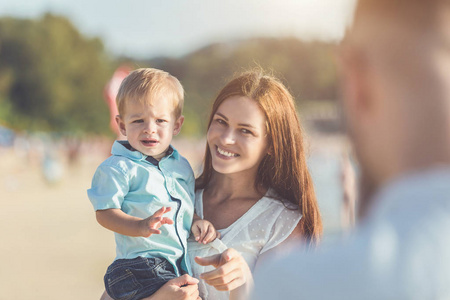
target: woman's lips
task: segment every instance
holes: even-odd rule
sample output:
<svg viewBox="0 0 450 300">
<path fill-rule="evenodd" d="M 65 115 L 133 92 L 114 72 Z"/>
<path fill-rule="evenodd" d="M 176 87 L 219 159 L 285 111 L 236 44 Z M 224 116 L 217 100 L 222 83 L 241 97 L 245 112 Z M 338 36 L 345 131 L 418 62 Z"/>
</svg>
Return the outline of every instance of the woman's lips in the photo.
<svg viewBox="0 0 450 300">
<path fill-rule="evenodd" d="M 216 152 L 222 157 L 230 159 L 235 157 L 239 157 L 240 155 L 236 153 L 229 151 L 228 151 L 217 146 L 216 147 Z"/>
</svg>

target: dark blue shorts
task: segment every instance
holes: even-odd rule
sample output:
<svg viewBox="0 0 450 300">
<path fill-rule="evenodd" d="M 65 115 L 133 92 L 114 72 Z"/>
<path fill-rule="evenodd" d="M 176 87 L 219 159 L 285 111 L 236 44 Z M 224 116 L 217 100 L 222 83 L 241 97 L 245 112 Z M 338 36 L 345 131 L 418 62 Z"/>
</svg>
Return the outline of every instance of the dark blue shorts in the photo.
<svg viewBox="0 0 450 300">
<path fill-rule="evenodd" d="M 105 287 L 107 292 L 110 297 L 116 300 L 138 300 L 149 296 L 153 294 L 168 281 L 177 277 L 173 267 L 167 260 L 160 258 L 150 258 L 139 257 L 132 259 L 120 259 L 113 262 L 108 268 L 104 277 Z"/>
</svg>

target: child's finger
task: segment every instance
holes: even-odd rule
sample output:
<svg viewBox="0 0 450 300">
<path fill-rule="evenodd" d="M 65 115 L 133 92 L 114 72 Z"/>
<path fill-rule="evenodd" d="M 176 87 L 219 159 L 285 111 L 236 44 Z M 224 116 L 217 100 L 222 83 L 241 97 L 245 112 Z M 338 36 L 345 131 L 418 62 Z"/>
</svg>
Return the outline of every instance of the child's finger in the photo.
<svg viewBox="0 0 450 300">
<path fill-rule="evenodd" d="M 202 226 L 201 230 L 200 237 L 198 240 L 199 243 L 207 244 L 205 242 L 205 239 L 208 234 L 208 232 L 209 226 Z"/>
<path fill-rule="evenodd" d="M 167 217 L 163 217 L 161 221 L 161 224 L 174 224 L 173 220 Z"/>
<path fill-rule="evenodd" d="M 160 234 L 161 232 L 160 230 L 156 229 L 148 228 L 148 230 L 146 234 L 145 233 L 144 237 L 148 237 L 154 234 Z"/>
<path fill-rule="evenodd" d="M 170 225 L 174 223 L 170 218 L 164 217 L 151 217 L 149 224 L 149 227 L 154 228 L 158 228 L 165 224 L 169 224 Z"/>
<path fill-rule="evenodd" d="M 171 210 L 171 207 L 163 207 L 165 206 L 162 207 L 153 214 L 153 217 L 159 217 L 168 212 Z"/>
<path fill-rule="evenodd" d="M 208 229 L 208 231 L 203 241 L 204 244 L 214 241 L 216 237 L 216 232 L 212 226 L 209 226 Z"/>
<path fill-rule="evenodd" d="M 198 226 L 194 225 L 193 227 L 192 225 L 191 231 L 196 241 L 198 241 L 200 237 L 200 228 L 199 230 Z"/>
<path fill-rule="evenodd" d="M 163 217 L 155 217 L 153 216 L 148 219 L 148 224 L 149 226 L 153 226 L 162 221 L 163 219 Z"/>
</svg>

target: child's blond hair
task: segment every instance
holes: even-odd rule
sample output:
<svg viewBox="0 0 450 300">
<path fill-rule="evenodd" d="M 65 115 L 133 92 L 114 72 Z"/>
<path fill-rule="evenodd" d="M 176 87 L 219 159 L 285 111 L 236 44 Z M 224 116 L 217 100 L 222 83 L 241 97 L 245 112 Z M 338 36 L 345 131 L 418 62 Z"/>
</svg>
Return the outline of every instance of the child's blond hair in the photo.
<svg viewBox="0 0 450 300">
<path fill-rule="evenodd" d="M 184 91 L 181 84 L 177 78 L 164 71 L 152 68 L 141 68 L 133 71 L 124 79 L 120 86 L 116 99 L 119 114 L 123 115 L 125 112 L 126 103 L 133 101 L 137 101 L 146 104 L 152 104 L 155 98 L 163 96 L 167 101 L 172 101 L 174 109 L 174 114 L 176 118 L 180 117 L 182 113 L 184 102 Z"/>
</svg>

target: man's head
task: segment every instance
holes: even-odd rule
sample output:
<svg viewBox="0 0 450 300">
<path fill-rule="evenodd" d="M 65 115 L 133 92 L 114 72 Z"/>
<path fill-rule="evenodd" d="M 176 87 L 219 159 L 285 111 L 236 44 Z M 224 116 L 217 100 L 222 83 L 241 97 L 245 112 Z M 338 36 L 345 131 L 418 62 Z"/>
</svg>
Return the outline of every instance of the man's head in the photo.
<svg viewBox="0 0 450 300">
<path fill-rule="evenodd" d="M 363 194 L 370 193 L 395 177 L 439 164 L 450 164 L 450 0 L 360 0 L 357 6 L 352 27 L 348 32 L 342 44 L 341 61 L 343 102 L 349 133 L 353 141 L 362 171 Z"/>
<path fill-rule="evenodd" d="M 184 118 L 181 114 L 183 109 L 184 95 L 183 89 L 179 81 L 168 73 L 160 70 L 148 68 L 142 68 L 131 72 L 123 81 L 118 92 L 117 99 L 117 103 L 119 114 L 116 118 L 121 133 L 126 136 L 132 147 L 137 150 L 146 155 L 152 156 L 157 159 L 164 157 L 174 135 L 178 134 L 181 128 Z"/>
</svg>

